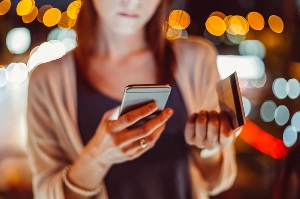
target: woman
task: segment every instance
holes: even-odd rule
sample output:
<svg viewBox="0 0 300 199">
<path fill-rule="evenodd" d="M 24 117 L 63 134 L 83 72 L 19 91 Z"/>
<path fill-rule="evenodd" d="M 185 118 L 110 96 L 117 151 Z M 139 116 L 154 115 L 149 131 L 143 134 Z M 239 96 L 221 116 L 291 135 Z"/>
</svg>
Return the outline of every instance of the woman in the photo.
<svg viewBox="0 0 300 199">
<path fill-rule="evenodd" d="M 172 2 L 168 0 L 153 0 L 149 1 L 129 0 L 85 0 L 78 19 L 78 48 L 60 59 L 40 66 L 31 74 L 29 88 L 28 105 L 29 156 L 32 164 L 34 193 L 36 198 L 107 198 L 111 199 L 134 198 L 207 198 L 209 194 L 217 194 L 229 188 L 233 184 L 236 174 L 236 166 L 233 145 L 235 131 L 231 129 L 230 122 L 226 113 L 217 113 L 218 107 L 215 85 L 219 78 L 216 66 L 216 52 L 212 46 L 200 38 L 170 42 L 166 41 L 162 33 L 162 25 Z M 125 86 L 131 84 L 166 83 L 171 83 L 172 89 L 166 108 L 157 116 L 140 126 L 128 130 L 130 125 L 154 112 L 158 108 L 154 102 L 127 113 L 118 118 L 114 117 L 120 104 Z M 201 157 L 199 154 L 202 148 L 218 151 L 209 157 Z"/>
</svg>

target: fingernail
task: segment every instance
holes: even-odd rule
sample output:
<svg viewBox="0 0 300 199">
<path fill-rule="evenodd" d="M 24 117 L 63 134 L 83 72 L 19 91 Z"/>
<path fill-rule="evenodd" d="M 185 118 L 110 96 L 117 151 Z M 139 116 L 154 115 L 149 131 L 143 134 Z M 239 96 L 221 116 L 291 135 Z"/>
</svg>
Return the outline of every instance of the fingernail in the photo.
<svg viewBox="0 0 300 199">
<path fill-rule="evenodd" d="M 150 103 L 149 106 L 150 109 L 156 109 L 157 107 L 156 103 Z"/>
<path fill-rule="evenodd" d="M 172 109 L 168 109 L 167 113 L 169 116 L 173 114 L 173 110 Z"/>
</svg>

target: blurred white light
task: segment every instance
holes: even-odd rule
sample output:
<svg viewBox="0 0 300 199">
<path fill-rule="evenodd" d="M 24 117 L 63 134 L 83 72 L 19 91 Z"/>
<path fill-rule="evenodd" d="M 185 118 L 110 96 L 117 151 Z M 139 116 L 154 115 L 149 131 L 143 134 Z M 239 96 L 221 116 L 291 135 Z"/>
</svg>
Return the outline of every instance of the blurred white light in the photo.
<svg viewBox="0 0 300 199">
<path fill-rule="evenodd" d="M 6 74 L 6 69 L 4 68 L 0 68 L 0 87 L 4 87 L 7 83 Z"/>
<path fill-rule="evenodd" d="M 283 141 L 286 147 L 290 147 L 294 145 L 296 143 L 297 139 L 297 134 L 296 129 L 292 126 L 287 126 L 284 131 L 283 136 Z"/>
<path fill-rule="evenodd" d="M 242 99 L 244 108 L 245 117 L 246 116 L 247 118 L 250 113 L 252 108 L 251 103 L 249 99 L 243 96 L 242 95 Z"/>
<path fill-rule="evenodd" d="M 278 99 L 282 99 L 286 98 L 288 94 L 287 93 L 287 81 L 283 78 L 279 78 L 275 79 L 273 83 L 272 88 L 274 94 Z"/>
<path fill-rule="evenodd" d="M 14 54 L 21 54 L 27 51 L 30 46 L 31 41 L 31 37 L 30 32 L 27 28 L 22 27 L 20 28 L 14 28 L 8 32 L 6 39 L 6 44 L 9 51 Z"/>
<path fill-rule="evenodd" d="M 254 79 L 250 80 L 251 85 L 255 87 L 256 88 L 260 88 L 264 86 L 266 82 L 267 78 L 266 79 L 266 74 L 265 74 L 259 79 Z"/>
<path fill-rule="evenodd" d="M 286 91 L 288 95 L 288 97 L 292 99 L 296 99 L 299 95 L 300 91 L 300 87 L 299 82 L 297 79 L 292 79 L 288 80 L 288 81 L 286 85 Z"/>
<path fill-rule="evenodd" d="M 23 82 L 27 78 L 28 74 L 28 70 L 26 64 L 22 63 L 12 63 L 8 65 L 6 69 L 6 75 L 8 82 L 15 84 L 18 84 Z"/>
<path fill-rule="evenodd" d="M 231 43 L 234 44 L 238 44 L 245 40 L 245 35 L 240 35 L 236 34 L 238 35 L 233 35 L 227 32 L 226 31 L 226 36 Z"/>
<path fill-rule="evenodd" d="M 278 106 L 275 112 L 275 120 L 278 125 L 281 126 L 285 125 L 288 121 L 290 117 L 290 113 L 287 107 L 283 105 L 279 105 L 281 106 Z"/>
<path fill-rule="evenodd" d="M 217 58 L 217 65 L 220 75 L 222 79 L 227 77 L 235 71 L 236 71 L 239 78 L 244 79 L 258 79 L 262 77 L 265 73 L 265 66 L 263 62 L 259 57 L 255 56 L 246 56 L 226 55 L 218 55 Z"/>
<path fill-rule="evenodd" d="M 74 29 L 63 29 L 59 32 L 58 37 L 57 39 L 61 41 L 62 41 L 66 38 L 70 38 L 74 40 L 78 39 L 77 38 L 77 35 Z"/>
<path fill-rule="evenodd" d="M 239 53 L 242 55 L 250 55 L 257 56 L 261 58 L 264 58 L 266 53 L 266 51 L 265 47 L 263 43 L 257 40 L 245 40 L 247 41 L 242 41 L 239 45 Z"/>
<path fill-rule="evenodd" d="M 28 60 L 27 64 L 30 71 L 40 64 L 48 62 L 59 58 L 66 54 L 66 48 L 63 42 L 58 40 L 50 40 L 52 41 L 45 42 L 40 45 L 35 51 L 36 52 L 32 52 L 30 57 Z"/>
<path fill-rule="evenodd" d="M 54 40 L 58 40 L 58 37 L 59 33 L 63 30 L 57 27 L 54 28 L 49 32 L 47 39 L 47 41 Z"/>
<path fill-rule="evenodd" d="M 64 40 L 62 41 L 65 47 L 66 51 L 67 52 L 68 52 L 74 49 L 77 45 L 77 44 L 76 40 L 75 40 L 71 38 L 64 38 L 66 39 L 62 39 Z"/>
<path fill-rule="evenodd" d="M 300 132 L 300 112 L 296 112 L 293 116 L 291 120 L 291 125 L 295 128 L 297 132 Z"/>
<path fill-rule="evenodd" d="M 262 105 L 260 111 L 260 115 L 263 121 L 268 122 L 270 122 L 274 120 L 275 116 L 275 112 L 277 108 L 277 105 L 271 100 L 267 100 L 269 101 L 265 101 Z"/>
</svg>

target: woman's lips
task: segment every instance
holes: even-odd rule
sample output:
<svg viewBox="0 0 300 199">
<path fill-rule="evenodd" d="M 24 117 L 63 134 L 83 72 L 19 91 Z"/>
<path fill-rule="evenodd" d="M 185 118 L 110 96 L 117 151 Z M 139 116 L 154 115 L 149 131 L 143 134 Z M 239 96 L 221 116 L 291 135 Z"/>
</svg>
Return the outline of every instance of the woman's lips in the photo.
<svg viewBox="0 0 300 199">
<path fill-rule="evenodd" d="M 128 13 L 119 13 L 119 15 L 130 18 L 137 18 L 138 16 L 139 15 Z"/>
</svg>

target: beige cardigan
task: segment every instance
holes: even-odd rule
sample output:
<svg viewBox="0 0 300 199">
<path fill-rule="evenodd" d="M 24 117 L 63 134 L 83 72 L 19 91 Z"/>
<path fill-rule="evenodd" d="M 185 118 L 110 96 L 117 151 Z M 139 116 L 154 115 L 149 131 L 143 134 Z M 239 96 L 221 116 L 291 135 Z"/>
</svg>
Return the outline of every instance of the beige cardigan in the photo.
<svg viewBox="0 0 300 199">
<path fill-rule="evenodd" d="M 83 146 L 77 124 L 77 106 L 76 83 L 76 76 L 72 52 L 59 59 L 39 66 L 31 73 L 30 79 L 28 97 L 28 109 L 27 113 L 28 127 L 28 140 L 29 158 L 33 174 L 33 189 L 35 198 L 42 199 L 64 199 L 61 172 L 64 166 L 73 162 L 83 150 Z M 182 95 L 189 114 L 203 109 L 208 110 L 218 110 L 218 105 L 215 89 L 215 83 L 219 80 L 219 76 L 216 65 L 216 50 L 207 42 L 204 39 L 198 38 L 183 40 L 174 42 L 174 47 L 178 61 L 178 65 L 174 74 Z M 203 178 L 196 166 L 190 158 L 190 171 L 193 189 L 193 198 L 203 199 L 208 198 L 208 195 L 214 195 L 231 187 L 234 182 L 237 171 L 234 148 L 232 143 L 232 145 L 222 150 L 223 156 L 222 170 L 218 179 L 213 183 L 207 183 Z M 94 198 L 103 199 L 109 199 L 104 186 L 103 192 Z"/>
</svg>

